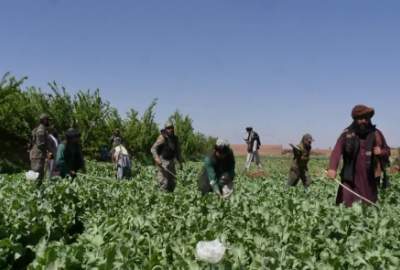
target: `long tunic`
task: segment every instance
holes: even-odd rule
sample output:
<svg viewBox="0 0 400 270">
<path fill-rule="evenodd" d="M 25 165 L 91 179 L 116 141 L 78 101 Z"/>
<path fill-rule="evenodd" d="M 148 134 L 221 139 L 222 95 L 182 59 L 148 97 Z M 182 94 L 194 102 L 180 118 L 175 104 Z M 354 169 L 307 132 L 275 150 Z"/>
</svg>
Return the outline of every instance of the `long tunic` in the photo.
<svg viewBox="0 0 400 270">
<path fill-rule="evenodd" d="M 368 171 L 367 164 L 367 154 L 366 156 L 367 141 L 360 139 L 360 147 L 355 167 L 354 178 L 354 185 L 352 186 L 347 183 L 342 183 L 358 194 L 373 202 L 378 201 L 378 182 L 374 174 L 374 170 Z M 337 142 L 331 156 L 329 169 L 337 171 L 343 152 L 346 140 L 345 136 L 341 136 Z M 351 207 L 353 203 L 361 200 L 360 198 L 339 186 L 336 202 L 338 204 L 344 203 L 347 207 Z M 383 136 L 381 132 L 377 131 L 379 135 L 383 138 L 381 145 L 375 145 L 381 147 L 382 151 L 381 157 L 388 157 L 390 154 L 390 149 L 386 144 Z"/>
<path fill-rule="evenodd" d="M 78 171 L 79 169 L 83 169 L 85 166 L 83 155 L 81 150 L 79 146 L 75 146 L 71 147 L 69 152 L 68 153 L 67 148 L 64 143 L 60 143 L 58 147 L 56 159 L 56 165 L 59 171 L 62 178 L 64 178 L 72 171 Z"/>
</svg>

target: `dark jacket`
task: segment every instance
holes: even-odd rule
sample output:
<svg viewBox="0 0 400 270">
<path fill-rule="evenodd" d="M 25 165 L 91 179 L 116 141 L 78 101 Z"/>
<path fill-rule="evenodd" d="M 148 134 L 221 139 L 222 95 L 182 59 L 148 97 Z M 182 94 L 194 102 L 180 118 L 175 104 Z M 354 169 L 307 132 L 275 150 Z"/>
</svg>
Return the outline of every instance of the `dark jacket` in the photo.
<svg viewBox="0 0 400 270">
<path fill-rule="evenodd" d="M 261 143 L 258 133 L 254 132 L 256 131 L 251 131 L 246 140 L 247 144 L 247 149 L 249 153 L 252 153 L 254 149 L 255 143 L 256 145 L 256 149 L 259 150 Z"/>
<path fill-rule="evenodd" d="M 174 135 L 170 136 L 168 136 L 162 132 L 162 133 L 154 144 L 151 149 L 151 152 L 154 158 L 154 159 L 158 158 L 169 161 L 176 159 L 180 162 L 182 162 L 181 152 L 178 137 Z"/>
<path fill-rule="evenodd" d="M 62 143 L 59 146 L 57 151 L 56 164 L 57 167 L 60 172 L 60 177 L 65 177 L 72 171 L 78 172 L 77 171 L 85 168 L 85 164 L 83 154 L 81 148 L 79 144 L 69 145 Z"/>
<path fill-rule="evenodd" d="M 367 157 L 365 166 L 366 166 L 368 172 L 369 172 L 376 178 L 380 178 L 382 173 L 382 169 L 386 166 L 385 163 L 389 161 L 390 150 L 383 135 L 379 130 L 374 127 L 372 131 L 366 136 L 366 153 Z M 340 174 L 342 181 L 349 183 L 353 183 L 355 174 L 355 170 L 360 148 L 360 139 L 352 128 L 347 128 L 343 133 L 340 138 L 344 140 L 343 151 L 343 166 L 342 170 Z M 379 146 L 385 154 L 380 157 L 374 156 L 373 152 L 375 146 Z"/>
</svg>

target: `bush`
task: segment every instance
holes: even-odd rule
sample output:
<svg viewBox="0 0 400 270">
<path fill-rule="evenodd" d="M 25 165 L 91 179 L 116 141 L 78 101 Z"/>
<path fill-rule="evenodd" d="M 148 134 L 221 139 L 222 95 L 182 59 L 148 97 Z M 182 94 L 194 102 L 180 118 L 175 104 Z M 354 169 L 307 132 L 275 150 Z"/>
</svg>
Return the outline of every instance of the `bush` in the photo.
<svg viewBox="0 0 400 270">
<path fill-rule="evenodd" d="M 168 119 L 173 123 L 175 127 L 176 134 L 179 138 L 181 146 L 182 155 L 185 160 L 198 160 L 205 154 L 212 149 L 215 143 L 216 139 L 211 137 L 207 137 L 200 133 L 194 131 L 192 124 L 192 119 L 188 115 L 184 116 L 178 111 L 177 111 Z"/>
<path fill-rule="evenodd" d="M 101 148 L 111 149 L 110 140 L 113 130 L 120 129 L 126 146 L 137 160 L 148 165 L 152 161 L 150 149 L 159 134 L 160 129 L 155 120 L 155 108 L 158 100 L 153 101 L 141 116 L 132 108 L 126 118 L 122 118 L 116 108 L 112 107 L 110 103 L 102 99 L 99 88 L 95 91 L 85 90 L 80 90 L 74 95 L 70 95 L 66 89 L 54 82 L 48 84 L 50 89 L 49 93 L 43 91 L 39 88 L 32 87 L 22 90 L 22 84 L 26 81 L 26 77 L 19 80 L 7 73 L 0 82 L 0 123 L 0 140 L 2 144 L 0 151 L 0 172 L 17 168 L 24 169 L 28 168 L 28 147 L 31 136 L 31 132 L 38 124 L 38 120 L 41 113 L 47 113 L 51 118 L 51 125 L 58 134 L 62 134 L 70 127 L 77 128 L 82 134 L 82 144 L 86 157 L 90 159 L 99 159 Z M 183 157 L 187 160 L 197 159 L 203 155 L 215 140 L 193 130 L 191 117 L 182 115 L 177 110 L 169 119 L 175 123 L 178 135 L 182 144 Z"/>
</svg>

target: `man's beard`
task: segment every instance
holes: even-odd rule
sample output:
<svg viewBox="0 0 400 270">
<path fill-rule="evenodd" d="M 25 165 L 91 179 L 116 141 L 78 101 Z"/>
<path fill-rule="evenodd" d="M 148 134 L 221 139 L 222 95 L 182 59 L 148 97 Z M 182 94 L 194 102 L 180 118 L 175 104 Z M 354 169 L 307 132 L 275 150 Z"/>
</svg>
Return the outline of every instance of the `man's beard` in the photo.
<svg viewBox="0 0 400 270">
<path fill-rule="evenodd" d="M 365 138 L 369 135 L 368 134 L 374 131 L 374 127 L 370 122 L 366 124 L 359 124 L 355 122 L 353 123 L 353 127 L 354 129 L 356 134 L 361 138 Z"/>
<path fill-rule="evenodd" d="M 307 151 L 310 151 L 312 147 L 311 144 L 309 144 L 305 143 L 304 146 Z"/>
</svg>

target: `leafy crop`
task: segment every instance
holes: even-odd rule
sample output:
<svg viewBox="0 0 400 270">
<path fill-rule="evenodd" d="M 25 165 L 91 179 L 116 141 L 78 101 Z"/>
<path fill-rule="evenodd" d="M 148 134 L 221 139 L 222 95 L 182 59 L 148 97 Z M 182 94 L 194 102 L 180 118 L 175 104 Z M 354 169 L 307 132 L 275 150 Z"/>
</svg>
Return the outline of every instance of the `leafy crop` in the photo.
<svg viewBox="0 0 400 270">
<path fill-rule="evenodd" d="M 3 176 L 0 182 L 0 269 L 20 269 L 26 267 L 30 269 L 202 269 L 211 266 L 196 260 L 194 253 L 196 242 L 203 240 L 221 239 L 229 250 L 220 265 L 211 267 L 220 269 L 397 269 L 400 264 L 399 196 L 400 188 L 398 175 L 392 179 L 392 188 L 381 194 L 380 209 L 358 205 L 348 209 L 335 206 L 336 186 L 320 175 L 325 164 L 324 160 L 314 160 L 311 167 L 314 183 L 307 193 L 301 186 L 289 189 L 285 186 L 289 161 L 284 159 L 268 160 L 269 177 L 251 179 L 241 174 L 236 178 L 235 194 L 228 200 L 221 200 L 212 194 L 202 197 L 197 190 L 197 177 L 201 164 L 188 164 L 178 175 L 179 184 L 174 194 L 161 193 L 156 186 L 154 167 L 135 167 L 135 179 L 128 181 L 106 180 L 114 175 L 110 165 L 90 163 L 88 171 L 90 178 L 81 176 L 74 181 L 60 179 L 45 183 L 40 189 L 23 179 L 23 175 Z"/>
</svg>

